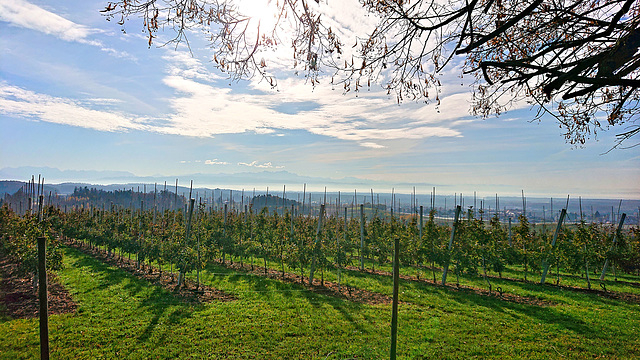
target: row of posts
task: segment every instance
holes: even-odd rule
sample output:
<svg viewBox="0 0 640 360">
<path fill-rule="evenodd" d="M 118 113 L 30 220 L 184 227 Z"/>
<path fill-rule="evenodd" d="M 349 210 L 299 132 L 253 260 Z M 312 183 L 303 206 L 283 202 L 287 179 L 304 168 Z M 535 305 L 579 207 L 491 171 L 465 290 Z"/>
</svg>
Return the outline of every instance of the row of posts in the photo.
<svg viewBox="0 0 640 360">
<path fill-rule="evenodd" d="M 46 261 L 46 237 L 38 237 L 38 273 L 39 285 L 40 339 L 41 359 L 49 359 L 48 314 Z M 396 235 L 394 239 L 393 278 L 393 292 L 391 334 L 390 359 L 396 359 L 397 339 L 397 325 L 399 274 L 399 239 Z M 313 280 L 316 262 L 316 258 L 320 242 L 320 234 L 322 227 L 322 221 L 325 210 L 325 205 L 321 204 L 315 243 L 309 280 L 309 284 L 313 284 Z M 364 204 L 360 204 L 360 235 L 361 239 L 360 268 L 364 270 Z M 447 250 L 451 251 L 455 239 L 456 229 L 461 211 L 461 207 L 459 204 L 456 208 Z M 190 238 L 191 223 L 195 198 L 190 198 L 188 209 L 188 214 L 186 234 L 186 241 Z M 551 244 L 552 250 L 555 246 L 566 214 L 566 209 L 562 209 L 560 217 Z M 626 217 L 623 212 L 610 250 L 615 246 L 617 238 Z M 543 271 L 540 283 L 544 285 L 549 266 L 546 258 L 543 262 Z M 442 285 L 445 285 L 449 266 L 448 261 L 443 268 Z M 42 213 L 43 195 L 39 195 L 39 221 L 42 221 Z M 423 207 L 420 205 L 420 220 L 419 225 L 420 237 L 422 237 Z M 604 279 L 609 263 L 608 258 L 604 265 L 600 279 Z M 347 210 L 345 206 L 345 227 L 346 225 Z M 197 280 L 199 285 L 199 266 L 198 268 Z M 201 255 L 198 242 L 198 257 Z M 225 219 L 227 210 L 225 205 Z M 180 277 L 185 276 L 180 273 Z"/>
</svg>

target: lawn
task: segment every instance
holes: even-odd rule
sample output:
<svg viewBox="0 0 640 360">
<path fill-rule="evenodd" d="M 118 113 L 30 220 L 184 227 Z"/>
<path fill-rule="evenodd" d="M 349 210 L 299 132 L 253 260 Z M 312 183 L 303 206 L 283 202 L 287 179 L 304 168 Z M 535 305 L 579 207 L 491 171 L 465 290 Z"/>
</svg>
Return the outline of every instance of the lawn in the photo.
<svg viewBox="0 0 640 360">
<path fill-rule="evenodd" d="M 78 313 L 50 316 L 51 359 L 123 358 L 128 359 L 252 359 L 375 359 L 388 357 L 391 314 L 391 305 L 367 305 L 317 294 L 298 285 L 238 272 L 219 266 L 210 266 L 201 274 L 202 282 L 237 296 L 237 300 L 193 305 L 185 302 L 168 291 L 101 262 L 75 249 L 65 247 L 64 268 L 58 275 L 79 305 Z M 495 286 L 501 286 L 505 292 L 538 298 L 553 305 L 540 306 L 507 301 L 470 292 L 406 281 L 400 283 L 398 358 L 414 359 L 523 358 L 531 359 L 640 358 L 640 305 L 549 285 L 544 286 L 518 281 L 491 279 Z M 33 359 L 39 356 L 38 327 L 37 320 L 16 320 L 0 319 L 0 358 L 5 359 Z M 343 270 L 344 279 L 352 286 L 391 295 L 392 286 L 390 277 Z M 456 282 L 453 273 L 449 281 Z"/>
</svg>

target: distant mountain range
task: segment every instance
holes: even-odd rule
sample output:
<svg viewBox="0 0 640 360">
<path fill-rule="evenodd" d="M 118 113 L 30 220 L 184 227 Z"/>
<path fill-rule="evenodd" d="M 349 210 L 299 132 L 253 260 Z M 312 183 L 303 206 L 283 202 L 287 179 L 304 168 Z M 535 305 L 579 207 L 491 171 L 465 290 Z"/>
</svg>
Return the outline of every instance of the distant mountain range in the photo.
<svg viewBox="0 0 640 360">
<path fill-rule="evenodd" d="M 282 188 L 283 184 L 294 184 L 298 185 L 306 184 L 317 187 L 328 186 L 366 187 L 371 186 L 388 186 L 388 184 L 380 182 L 348 177 L 337 179 L 318 177 L 301 176 L 287 171 L 272 171 L 208 174 L 199 173 L 179 175 L 180 186 L 193 180 L 197 186 L 212 188 L 247 186 L 263 188 L 267 186 Z M 29 181 L 34 175 L 37 181 L 38 174 L 42 174 L 45 178 L 45 183 L 61 183 L 65 182 L 99 184 L 103 185 L 114 184 L 162 184 L 166 181 L 168 187 L 175 186 L 176 177 L 160 175 L 150 176 L 138 176 L 132 173 L 123 171 L 68 170 L 64 170 L 48 167 L 22 167 L 12 168 L 8 167 L 0 169 L 0 179 L 8 180 Z"/>
</svg>

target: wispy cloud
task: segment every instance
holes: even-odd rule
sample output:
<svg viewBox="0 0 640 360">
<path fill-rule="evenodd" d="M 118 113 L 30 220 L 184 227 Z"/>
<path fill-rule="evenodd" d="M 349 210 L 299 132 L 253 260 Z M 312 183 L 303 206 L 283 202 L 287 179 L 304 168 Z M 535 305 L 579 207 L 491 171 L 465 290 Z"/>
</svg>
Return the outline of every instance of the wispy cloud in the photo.
<svg viewBox="0 0 640 360">
<path fill-rule="evenodd" d="M 218 159 L 213 159 L 211 160 L 205 160 L 204 164 L 205 163 L 207 165 L 228 165 L 231 163 L 223 161 L 219 161 Z"/>
<path fill-rule="evenodd" d="M 23 0 L 4 0 L 0 2 L 0 20 L 10 23 L 14 25 L 38 31 L 47 34 L 52 35 L 66 41 L 71 41 L 96 45 L 87 38 L 92 33 L 88 27 L 77 24 L 40 7 Z"/>
<path fill-rule="evenodd" d="M 24 0 L 0 0 L 0 20 L 16 26 L 29 29 L 53 36 L 65 41 L 79 43 L 94 46 L 107 53 L 113 56 L 120 57 L 135 58 L 129 54 L 106 46 L 100 41 L 90 38 L 91 34 L 102 33 L 100 30 L 92 29 L 88 27 L 71 21 L 31 3 Z"/>
<path fill-rule="evenodd" d="M 458 137 L 463 134 L 450 124 L 452 119 L 469 116 L 460 106 L 461 101 L 465 103 L 463 109 L 467 109 L 466 98 L 452 96 L 447 109 L 447 114 L 439 116 L 437 109 L 414 104 L 399 106 L 389 99 L 384 91 L 368 91 L 360 93 L 357 97 L 342 94 L 340 90 L 334 91 L 326 86 L 313 89 L 296 79 L 282 79 L 277 92 L 267 89 L 255 83 L 250 83 L 253 91 L 245 92 L 217 86 L 198 60 L 181 54 L 165 55 L 170 64 L 163 82 L 175 90 L 176 96 L 169 101 L 174 111 L 167 116 L 165 125 L 156 129 L 160 132 L 187 136 L 210 137 L 219 134 L 232 134 L 252 132 L 258 134 L 271 134 L 280 130 L 303 130 L 315 134 L 358 143 L 362 146 L 372 148 L 384 147 L 381 141 L 401 139 L 421 139 L 429 137 Z"/>
<path fill-rule="evenodd" d="M 430 137 L 460 137 L 463 133 L 456 127 L 464 125 L 458 120 L 468 116 L 459 105 L 467 100 L 457 95 L 451 96 L 446 114 L 440 114 L 432 107 L 421 107 L 417 104 L 396 105 L 386 97 L 383 91 L 366 91 L 356 97 L 342 94 L 327 87 L 319 87 L 314 90 L 294 79 L 285 79 L 280 90 L 276 92 L 255 89 L 245 92 L 217 85 L 214 76 L 209 76 L 206 69 L 199 60 L 179 54 L 167 56 L 169 63 L 163 82 L 175 91 L 174 97 L 169 99 L 169 104 L 173 111 L 167 115 L 151 119 L 114 111 L 121 101 L 117 99 L 91 98 L 80 100 L 56 97 L 37 93 L 0 82 L 0 111 L 5 114 L 31 119 L 83 127 L 104 131 L 124 131 L 132 129 L 194 137 L 212 137 L 219 134 L 237 134 L 241 133 L 274 134 L 283 130 L 299 130 L 322 136 L 356 143 L 363 147 L 377 149 L 385 147 L 385 142 L 395 140 L 422 139 Z"/>
<path fill-rule="evenodd" d="M 372 142 L 363 142 L 359 144 L 361 145 L 361 146 L 369 148 L 378 149 L 384 148 L 386 147 Z"/>
<path fill-rule="evenodd" d="M 126 114 L 114 112 L 113 108 L 119 105 L 117 99 L 94 103 L 89 100 L 73 100 L 32 93 L 33 98 L 20 95 L 22 89 L 14 88 L 12 96 L 3 96 L 3 112 L 45 121 L 70 124 L 99 130 L 116 131 L 127 129 L 140 129 L 167 134 L 197 137 L 211 137 L 221 134 L 275 134 L 284 130 L 299 130 L 322 136 L 356 143 L 365 148 L 378 149 L 385 147 L 387 141 L 403 139 L 422 139 L 430 137 L 459 137 L 463 135 L 454 121 L 466 116 L 467 104 L 460 106 L 467 99 L 455 94 L 445 101 L 440 113 L 433 107 L 410 104 L 399 106 L 381 90 L 361 91 L 356 98 L 350 94 L 344 95 L 341 89 L 333 90 L 326 84 L 313 89 L 298 78 L 281 77 L 277 92 L 255 79 L 235 87 L 227 87 L 223 77 L 216 74 L 212 67 L 185 51 L 166 50 L 162 58 L 166 61 L 164 84 L 174 91 L 174 96 L 168 99 L 171 111 L 168 115 L 144 121 Z M 66 41 L 96 46 L 108 52 L 101 42 L 92 38 L 94 34 L 103 32 L 74 22 L 24 0 L 9 1 L 0 0 L 0 19 L 13 25 L 45 33 Z M 362 22 L 352 22 L 353 16 L 360 6 L 340 5 L 336 7 L 320 7 L 338 24 L 351 24 L 343 29 L 349 37 L 361 32 L 373 23 L 372 18 Z M 96 116 L 80 119 L 75 115 L 64 118 L 55 118 L 46 114 L 62 112 L 61 107 L 69 114 L 92 112 Z M 329 79 L 320 79 L 328 85 Z"/>
<path fill-rule="evenodd" d="M 261 164 L 256 161 L 254 161 L 250 163 L 238 162 L 238 165 L 243 166 L 261 168 L 270 168 L 281 169 L 285 167 L 283 166 L 276 166 L 274 165 L 270 162 L 263 163 Z"/>
<path fill-rule="evenodd" d="M 168 63 L 167 70 L 168 75 L 173 76 L 211 82 L 211 81 L 223 79 L 223 77 L 213 72 L 211 68 L 207 68 L 200 60 L 192 56 L 189 52 L 183 51 L 168 51 L 161 57 Z"/>
<path fill-rule="evenodd" d="M 81 127 L 104 131 L 149 130 L 145 124 L 146 118 L 135 118 L 114 112 L 95 110 L 84 106 L 78 101 L 41 94 L 0 82 L 0 114 L 14 116 L 28 119 Z"/>
</svg>

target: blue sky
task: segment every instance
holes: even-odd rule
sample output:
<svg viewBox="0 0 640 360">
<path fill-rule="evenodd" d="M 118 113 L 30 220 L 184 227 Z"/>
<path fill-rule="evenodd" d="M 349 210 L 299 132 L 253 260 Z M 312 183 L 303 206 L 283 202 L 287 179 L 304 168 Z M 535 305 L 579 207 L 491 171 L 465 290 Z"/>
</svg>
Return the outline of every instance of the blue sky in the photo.
<svg viewBox="0 0 640 360">
<path fill-rule="evenodd" d="M 339 178 L 356 177 L 382 186 L 408 192 L 412 183 L 427 194 L 433 185 L 445 192 L 518 195 L 522 189 L 530 195 L 553 196 L 569 194 L 586 197 L 640 198 L 640 147 L 603 154 L 613 146 L 616 129 L 601 133 L 580 149 L 565 143 L 561 130 L 552 119 L 529 123 L 536 113 L 527 104 L 518 104 L 511 111 L 486 119 L 469 116 L 470 89 L 454 69 L 442 75 L 441 105 L 406 102 L 400 105 L 377 85 L 361 92 L 344 94 L 340 87 L 333 89 L 327 76 L 314 88 L 291 70 L 290 59 L 277 53 L 268 56 L 278 80 L 278 89 L 272 89 L 258 78 L 233 83 L 211 65 L 212 54 L 197 33 L 190 34 L 193 56 L 184 48 L 148 46 L 139 22 L 132 18 L 124 34 L 114 21 L 108 22 L 99 12 L 107 3 L 100 1 L 44 1 L 0 0 L 0 167 L 45 166 L 73 170 L 125 170 L 141 176 L 158 175 L 172 177 L 196 173 L 210 174 L 283 170 L 303 176 Z M 320 3 L 327 20 L 342 26 L 341 35 L 347 37 L 365 33 L 373 20 L 358 13 L 358 1 Z M 157 45 L 171 37 L 168 32 L 156 40 Z M 286 184 L 289 189 L 301 188 L 302 184 Z M 352 190 L 346 182 L 344 187 L 328 190 Z"/>
</svg>

